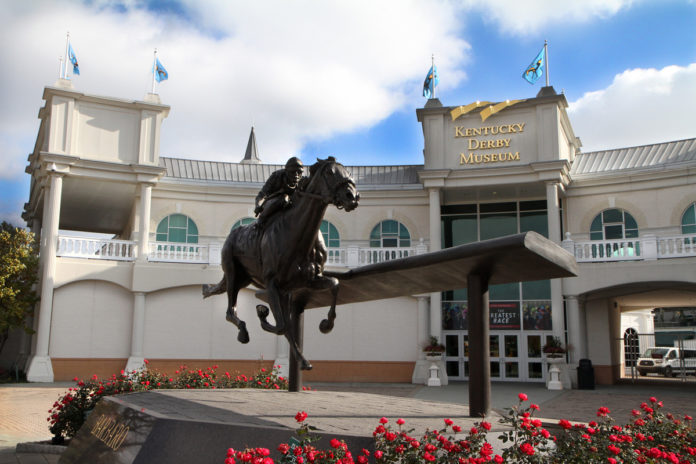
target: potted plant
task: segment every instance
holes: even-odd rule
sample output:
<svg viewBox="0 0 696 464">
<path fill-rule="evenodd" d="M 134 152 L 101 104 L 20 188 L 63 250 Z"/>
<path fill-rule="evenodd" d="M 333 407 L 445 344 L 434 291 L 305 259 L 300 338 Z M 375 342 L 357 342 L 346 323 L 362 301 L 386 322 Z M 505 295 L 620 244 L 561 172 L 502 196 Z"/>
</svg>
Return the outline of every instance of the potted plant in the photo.
<svg viewBox="0 0 696 464">
<path fill-rule="evenodd" d="M 431 335 L 428 344 L 422 349 L 425 354 L 426 358 L 430 359 L 434 358 L 441 359 L 443 354 L 445 350 L 445 346 L 438 342 L 437 337 Z"/>
<path fill-rule="evenodd" d="M 547 342 L 543 347 L 542 350 L 546 357 L 552 359 L 558 359 L 563 357 L 567 350 L 566 349 L 559 338 L 554 336 L 550 339 Z"/>
</svg>

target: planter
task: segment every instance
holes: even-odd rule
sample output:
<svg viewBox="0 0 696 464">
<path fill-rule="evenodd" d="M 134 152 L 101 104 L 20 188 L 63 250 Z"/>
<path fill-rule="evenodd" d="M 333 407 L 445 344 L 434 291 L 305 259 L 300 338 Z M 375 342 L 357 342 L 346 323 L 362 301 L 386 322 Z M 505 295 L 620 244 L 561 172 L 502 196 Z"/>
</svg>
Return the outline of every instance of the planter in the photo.
<svg viewBox="0 0 696 464">
<path fill-rule="evenodd" d="M 440 352 L 441 353 L 425 353 L 425 358 L 426 360 L 434 362 L 439 361 L 443 359 L 444 353 Z"/>
</svg>

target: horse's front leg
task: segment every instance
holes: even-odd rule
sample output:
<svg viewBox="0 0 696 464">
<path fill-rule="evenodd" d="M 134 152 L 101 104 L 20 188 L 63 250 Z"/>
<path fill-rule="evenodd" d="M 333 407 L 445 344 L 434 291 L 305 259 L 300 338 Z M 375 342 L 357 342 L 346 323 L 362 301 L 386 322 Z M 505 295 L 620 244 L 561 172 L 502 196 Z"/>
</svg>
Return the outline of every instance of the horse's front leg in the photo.
<svg viewBox="0 0 696 464">
<path fill-rule="evenodd" d="M 266 320 L 269 313 L 269 307 L 264 305 L 257 305 L 256 307 L 258 316 L 263 330 L 279 335 L 283 335 L 287 332 L 288 321 L 285 315 L 287 313 L 288 301 L 288 295 L 278 289 L 274 279 L 270 279 L 266 286 L 270 309 L 276 322 L 275 326 L 271 324 Z"/>
<path fill-rule="evenodd" d="M 325 334 L 329 333 L 333 329 L 336 316 L 336 306 L 339 287 L 339 282 L 337 278 L 324 276 L 317 276 L 315 280 L 310 281 L 309 288 L 313 290 L 320 290 L 329 289 L 332 295 L 332 303 L 326 319 L 322 320 L 319 327 L 321 332 Z"/>
</svg>

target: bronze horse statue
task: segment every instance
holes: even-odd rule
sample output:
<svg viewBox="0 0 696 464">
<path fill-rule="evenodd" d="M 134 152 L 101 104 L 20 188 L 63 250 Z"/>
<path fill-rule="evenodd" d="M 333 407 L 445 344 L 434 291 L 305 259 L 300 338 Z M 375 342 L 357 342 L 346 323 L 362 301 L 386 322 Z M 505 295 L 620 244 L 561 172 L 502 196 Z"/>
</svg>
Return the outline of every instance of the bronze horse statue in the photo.
<svg viewBox="0 0 696 464">
<path fill-rule="evenodd" d="M 293 197 L 292 206 L 272 215 L 262 228 L 255 223 L 233 229 L 227 237 L 222 250 L 222 267 L 225 275 L 218 284 L 203 286 L 203 298 L 227 291 L 228 301 L 226 319 L 238 328 L 238 340 L 242 343 L 249 343 L 249 336 L 245 322 L 237 316 L 237 297 L 239 290 L 251 284 L 266 291 L 271 312 L 275 320 L 275 325 L 268 322 L 269 307 L 258 304 L 256 308 L 263 329 L 272 333 L 285 336 L 296 359 L 300 361 L 302 369 L 309 370 L 313 366 L 304 358 L 296 339 L 296 329 L 305 306 L 308 293 L 313 290 L 329 289 L 333 296 L 333 303 L 326 318 L 320 323 L 320 330 L 325 334 L 332 330 L 336 314 L 335 310 L 339 279 L 322 275 L 327 253 L 319 228 L 329 203 L 350 212 L 357 207 L 360 197 L 350 173 L 331 156 L 310 166 L 310 177 L 303 178 Z"/>
</svg>

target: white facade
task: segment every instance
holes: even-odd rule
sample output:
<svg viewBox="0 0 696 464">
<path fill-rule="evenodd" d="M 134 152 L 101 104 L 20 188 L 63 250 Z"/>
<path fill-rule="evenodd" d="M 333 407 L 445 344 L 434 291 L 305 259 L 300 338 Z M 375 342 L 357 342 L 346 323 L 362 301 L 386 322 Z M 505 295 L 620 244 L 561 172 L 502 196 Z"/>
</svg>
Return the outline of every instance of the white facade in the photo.
<svg viewBox="0 0 696 464">
<path fill-rule="evenodd" d="M 618 341 L 624 331 L 621 313 L 670 306 L 696 306 L 696 231 L 690 227 L 690 212 L 696 200 L 696 139 L 596 153 L 583 154 L 566 112 L 566 98 L 545 87 L 538 97 L 526 100 L 444 107 L 435 99 L 416 111 L 424 133 L 424 165 L 350 167 L 361 195 L 360 208 L 349 214 L 331 207 L 325 215 L 330 252 L 329 269 L 343 270 L 372 262 L 529 230 L 539 231 L 577 256 L 579 277 L 490 289 L 493 380 L 544 381 L 547 368 L 539 349 L 546 339 L 555 335 L 568 343 L 570 368 L 583 358 L 592 359 L 598 383 L 612 383 L 620 375 L 623 358 Z M 236 342 L 237 329 L 225 322 L 226 297 L 201 298 L 201 285 L 220 280 L 220 245 L 235 222 L 253 217 L 254 197 L 275 166 L 258 164 L 253 131 L 245 159 L 238 163 L 179 160 L 159 156 L 159 129 L 169 110 L 154 94 L 141 103 L 84 95 L 61 83 L 45 89 L 39 134 L 27 169 L 33 180 L 24 218 L 41 239 L 41 301 L 36 311 L 32 341 L 15 337 L 15 355 L 25 355 L 29 381 L 65 380 L 77 376 L 104 375 L 139 366 L 146 357 L 156 367 L 172 371 L 182 363 L 201 368 L 213 364 L 240 371 L 287 362 L 288 350 L 285 341 L 261 330 L 257 320 L 253 290 L 241 291 L 238 309 L 252 336 L 249 345 Z M 323 336 L 317 329 L 325 309 L 311 310 L 305 316 L 305 355 L 316 367 L 305 375 L 306 381 L 424 381 L 426 365 L 421 349 L 431 334 L 446 342 L 447 355 L 441 365 L 453 380 L 467 378 L 466 298 L 454 291 L 340 306 L 334 332 Z M 59 233 L 58 229 L 113 234 L 115 239 L 95 239 Z M 650 316 L 642 316 L 634 324 L 644 323 Z"/>
</svg>

